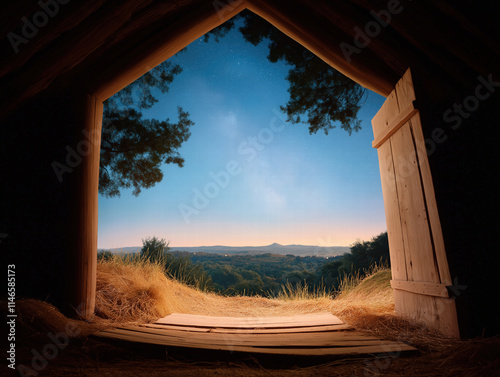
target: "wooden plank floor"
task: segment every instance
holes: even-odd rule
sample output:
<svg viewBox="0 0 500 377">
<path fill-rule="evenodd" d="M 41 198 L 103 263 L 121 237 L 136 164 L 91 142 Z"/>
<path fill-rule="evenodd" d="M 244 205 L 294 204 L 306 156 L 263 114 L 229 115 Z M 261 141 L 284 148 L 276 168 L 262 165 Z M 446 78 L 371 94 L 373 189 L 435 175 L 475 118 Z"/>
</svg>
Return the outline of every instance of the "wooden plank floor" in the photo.
<svg viewBox="0 0 500 377">
<path fill-rule="evenodd" d="M 366 354 L 415 351 L 415 348 L 400 342 L 386 340 L 363 334 L 353 329 L 331 314 L 318 314 L 284 317 L 249 317 L 245 318 L 200 316 L 184 314 L 172 314 L 153 323 L 135 326 L 125 325 L 117 328 L 105 330 L 95 334 L 100 337 L 135 342 L 168 346 L 212 350 L 266 354 L 319 356 L 353 354 Z"/>
</svg>

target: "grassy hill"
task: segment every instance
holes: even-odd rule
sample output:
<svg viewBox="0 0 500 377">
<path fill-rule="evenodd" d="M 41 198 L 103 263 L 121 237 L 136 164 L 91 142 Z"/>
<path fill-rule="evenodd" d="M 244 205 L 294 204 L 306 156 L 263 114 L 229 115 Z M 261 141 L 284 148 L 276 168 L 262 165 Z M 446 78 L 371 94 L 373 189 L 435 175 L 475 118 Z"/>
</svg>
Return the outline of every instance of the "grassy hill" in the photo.
<svg viewBox="0 0 500 377">
<path fill-rule="evenodd" d="M 330 312 L 341 317 L 352 317 L 358 311 L 370 311 L 378 314 L 392 313 L 394 308 L 392 290 L 390 286 L 390 270 L 382 268 L 373 268 L 367 277 L 356 276 L 344 279 L 342 291 L 333 299 L 329 292 L 318 290 L 311 292 L 302 288 L 283 285 L 280 293 L 275 298 L 258 296 L 251 297 L 245 296 L 229 297 L 211 292 L 204 292 L 199 289 L 183 284 L 177 280 L 166 277 L 162 264 L 141 260 L 116 257 L 111 259 L 99 261 L 97 272 L 97 289 L 96 306 L 98 315 L 120 321 L 150 321 L 167 315 L 174 312 L 181 313 L 220 316 L 276 316 L 311 313 Z"/>
</svg>

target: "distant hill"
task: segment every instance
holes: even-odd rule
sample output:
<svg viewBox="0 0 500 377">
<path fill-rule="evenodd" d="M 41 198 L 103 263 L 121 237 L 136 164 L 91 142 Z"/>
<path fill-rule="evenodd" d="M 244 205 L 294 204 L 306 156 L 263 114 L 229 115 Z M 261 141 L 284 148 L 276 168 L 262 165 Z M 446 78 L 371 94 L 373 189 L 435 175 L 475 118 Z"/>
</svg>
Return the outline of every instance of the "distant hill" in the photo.
<svg viewBox="0 0 500 377">
<path fill-rule="evenodd" d="M 277 243 L 265 246 L 211 246 L 189 247 L 172 247 L 171 251 L 176 251 L 197 252 L 217 254 L 248 255 L 267 254 L 265 253 L 279 254 L 283 255 L 290 254 L 296 256 L 312 256 L 331 257 L 341 255 L 350 251 L 350 247 L 344 246 L 337 246 L 325 247 L 305 245 L 281 245 Z M 139 252 L 141 249 L 140 245 L 135 247 L 128 247 L 109 249 L 112 253 L 132 253 Z"/>
<path fill-rule="evenodd" d="M 143 246 L 135 246 L 131 247 L 114 248 L 108 249 L 98 249 L 98 251 L 105 250 L 111 251 L 112 253 L 119 254 L 123 254 L 136 253 L 141 251 L 142 247 Z"/>
</svg>

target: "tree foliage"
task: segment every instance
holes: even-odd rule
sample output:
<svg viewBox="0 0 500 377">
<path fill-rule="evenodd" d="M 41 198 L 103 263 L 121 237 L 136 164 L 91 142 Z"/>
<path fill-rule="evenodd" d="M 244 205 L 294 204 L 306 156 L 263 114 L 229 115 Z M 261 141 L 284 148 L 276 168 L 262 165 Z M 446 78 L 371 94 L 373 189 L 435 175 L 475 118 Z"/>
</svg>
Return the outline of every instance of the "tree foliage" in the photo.
<svg viewBox="0 0 500 377">
<path fill-rule="evenodd" d="M 354 271 L 366 269 L 374 263 L 389 263 L 389 252 L 388 235 L 386 231 L 374 237 L 369 241 L 356 241 L 351 248 L 351 252 L 344 255 L 343 266 L 343 270 L 350 270 L 351 266 Z"/>
<path fill-rule="evenodd" d="M 166 275 L 183 283 L 205 291 L 213 289 L 212 279 L 204 270 L 202 265 L 194 262 L 187 255 L 182 255 L 174 254 L 170 252 L 169 242 L 164 239 L 154 236 L 143 239 L 143 246 L 140 253 L 140 259 L 149 261 L 161 265 Z"/>
<path fill-rule="evenodd" d="M 107 250 L 102 250 L 97 253 L 97 260 L 102 261 L 108 261 L 113 259 L 114 255 L 111 251 Z"/>
<path fill-rule="evenodd" d="M 163 262 L 165 257 L 165 253 L 170 249 L 169 244 L 165 239 L 160 239 L 155 236 L 151 237 L 147 237 L 142 240 L 143 244 L 141 251 L 141 257 L 149 260 L 153 262 Z"/>
<path fill-rule="evenodd" d="M 143 188 L 146 189 L 152 187 L 163 179 L 162 164 L 175 164 L 182 168 L 184 161 L 178 151 L 181 146 L 190 136 L 190 127 L 194 124 L 189 118 L 189 114 L 180 107 L 177 108 L 178 120 L 174 124 L 168 119 L 161 121 L 154 119 L 143 119 L 141 110 L 151 108 L 158 100 L 155 92 L 167 93 L 174 77 L 182 71 L 179 65 L 173 65 L 167 61 L 153 69 L 109 99 L 104 103 L 103 126 L 101 146 L 99 181 L 99 191 L 103 196 L 110 197 L 119 196 L 121 188 L 133 188 L 133 195 L 138 196 Z"/>
<path fill-rule="evenodd" d="M 325 284 L 337 285 L 339 279 L 345 275 L 354 274 L 358 273 L 362 275 L 364 270 L 368 270 L 374 263 L 390 265 L 390 260 L 388 238 L 387 232 L 384 232 L 372 238 L 370 241 L 356 241 L 351 247 L 350 252 L 343 255 L 342 259 L 326 263 L 322 268 L 321 273 L 324 278 Z"/>
<path fill-rule="evenodd" d="M 172 252 L 175 254 L 189 257 L 194 263 L 199 263 L 213 280 L 215 290 L 226 295 L 276 295 L 285 286 L 290 286 L 294 288 L 306 287 L 310 292 L 323 287 L 334 292 L 338 289 L 340 281 L 345 275 L 356 274 L 364 275 L 364 271 L 369 269 L 375 263 L 389 265 L 389 250 L 387 233 L 383 232 L 368 241 L 357 241 L 352 245 L 349 253 L 327 259 L 315 256 L 302 256 L 268 254 L 254 255 L 235 255 L 227 256 L 219 254 Z"/>
<path fill-rule="evenodd" d="M 334 260 L 323 265 L 321 269 L 321 275 L 323 278 L 323 283 L 327 286 L 333 287 L 338 285 L 339 281 L 340 274 L 341 268 L 343 263 L 342 260 Z"/>
<path fill-rule="evenodd" d="M 193 262 L 188 256 L 176 255 L 169 252 L 165 254 L 164 261 L 164 267 L 166 275 L 183 283 L 194 287 L 204 291 L 209 291 L 213 290 L 213 286 L 212 277 L 208 275 L 201 264 Z"/>
</svg>

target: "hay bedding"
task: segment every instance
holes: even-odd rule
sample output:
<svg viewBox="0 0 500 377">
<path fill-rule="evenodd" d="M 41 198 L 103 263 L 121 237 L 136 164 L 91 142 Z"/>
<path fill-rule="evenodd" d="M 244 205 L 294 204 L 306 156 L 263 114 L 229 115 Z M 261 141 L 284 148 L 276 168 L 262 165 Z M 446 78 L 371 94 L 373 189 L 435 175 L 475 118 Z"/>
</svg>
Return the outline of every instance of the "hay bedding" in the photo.
<svg viewBox="0 0 500 377">
<path fill-rule="evenodd" d="M 270 376 L 413 376 L 426 377 L 449 376 L 479 377 L 500 376 L 500 338 L 477 339 L 462 341 L 447 339 L 429 331 L 414 323 L 389 315 L 372 315 L 358 316 L 358 323 L 356 327 L 360 330 L 394 339 L 400 339 L 404 337 L 407 342 L 417 347 L 420 351 L 419 355 L 406 358 L 386 359 L 377 358 L 347 359 L 336 360 L 323 365 L 303 367 L 268 365 L 256 359 L 246 358 L 222 362 L 198 362 L 191 360 L 166 359 L 164 354 L 162 360 L 156 360 L 159 355 L 140 356 L 129 350 L 125 350 L 88 337 L 92 333 L 112 325 L 113 321 L 96 318 L 92 324 L 67 318 L 51 305 L 40 301 L 28 299 L 18 301 L 18 322 L 20 330 L 17 341 L 19 362 L 29 362 L 32 348 L 42 349 L 47 340 L 46 333 L 63 331 L 65 324 L 70 321 L 78 325 L 81 330 L 77 338 L 72 339 L 68 347 L 55 359 L 50 362 L 43 375 L 50 376 L 82 376 L 95 377 L 105 375 L 128 376 L 165 376 L 167 370 L 169 376 Z"/>
</svg>

